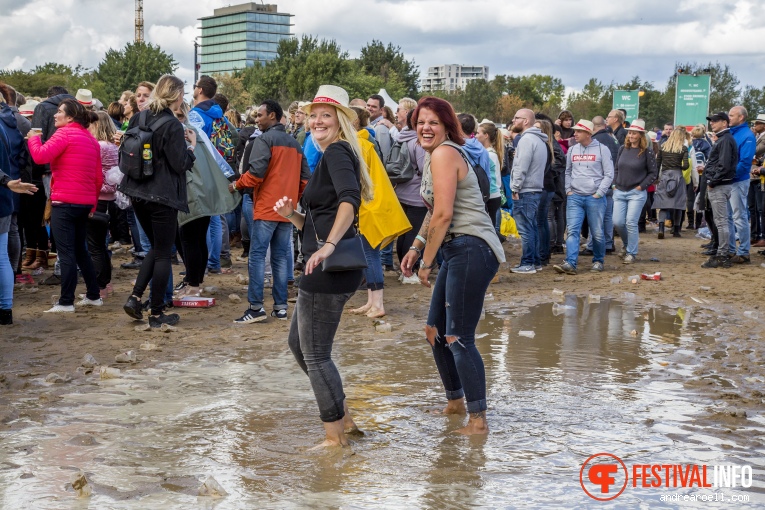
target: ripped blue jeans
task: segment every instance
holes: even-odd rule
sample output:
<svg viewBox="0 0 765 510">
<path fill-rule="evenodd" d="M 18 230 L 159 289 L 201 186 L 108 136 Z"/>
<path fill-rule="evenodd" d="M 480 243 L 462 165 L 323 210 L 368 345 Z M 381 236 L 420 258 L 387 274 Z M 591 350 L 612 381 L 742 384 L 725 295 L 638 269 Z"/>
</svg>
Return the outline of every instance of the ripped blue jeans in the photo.
<svg viewBox="0 0 765 510">
<path fill-rule="evenodd" d="M 432 351 L 448 400 L 465 398 L 468 412 L 475 413 L 486 410 L 486 381 L 483 361 L 475 345 L 475 330 L 481 315 L 485 293 L 499 266 L 499 262 L 488 244 L 478 237 L 464 235 L 442 245 L 444 261 L 440 268 L 433 290 L 427 324 L 437 330 Z"/>
</svg>

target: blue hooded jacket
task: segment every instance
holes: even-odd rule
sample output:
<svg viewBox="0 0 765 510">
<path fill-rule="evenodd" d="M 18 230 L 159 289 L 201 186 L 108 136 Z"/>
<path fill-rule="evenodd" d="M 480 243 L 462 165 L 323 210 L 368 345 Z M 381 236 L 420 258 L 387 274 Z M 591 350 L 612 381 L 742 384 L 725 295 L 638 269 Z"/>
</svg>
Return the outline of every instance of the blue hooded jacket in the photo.
<svg viewBox="0 0 765 510">
<path fill-rule="evenodd" d="M 209 139 L 212 134 L 212 122 L 223 117 L 223 112 L 220 106 L 216 104 L 213 100 L 206 100 L 196 105 L 192 110 L 192 112 L 197 112 L 201 117 L 204 123 L 203 130 Z"/>
<path fill-rule="evenodd" d="M 491 164 L 488 152 L 482 144 L 476 138 L 468 138 L 462 147 L 467 154 L 473 165 L 478 164 L 484 169 L 491 183 L 490 166 Z"/>
<path fill-rule="evenodd" d="M 733 181 L 734 183 L 744 181 L 750 179 L 751 164 L 756 152 L 756 140 L 754 134 L 746 123 L 741 124 L 729 128 L 732 135 L 738 146 L 739 152 L 739 160 L 736 169 L 736 176 Z"/>
<path fill-rule="evenodd" d="M 323 154 L 322 153 L 314 142 L 311 133 L 307 133 L 303 147 L 303 154 L 309 167 L 311 174 L 313 173 L 321 158 Z"/>
<path fill-rule="evenodd" d="M 26 143 L 17 127 L 17 122 L 13 110 L 5 103 L 0 106 L 0 134 L 4 148 L 7 152 L 10 164 L 8 168 L 1 168 L 12 180 L 19 179 L 21 168 L 26 165 L 25 156 L 27 154 Z M 6 190 L 10 194 L 13 206 L 12 212 L 18 212 L 20 205 L 20 195 Z"/>
</svg>

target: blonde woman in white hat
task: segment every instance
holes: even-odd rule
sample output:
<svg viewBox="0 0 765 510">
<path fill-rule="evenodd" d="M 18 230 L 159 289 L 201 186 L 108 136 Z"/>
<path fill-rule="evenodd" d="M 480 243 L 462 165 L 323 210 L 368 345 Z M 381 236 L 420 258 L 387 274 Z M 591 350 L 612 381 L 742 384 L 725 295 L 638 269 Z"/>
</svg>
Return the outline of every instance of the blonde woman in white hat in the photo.
<svg viewBox="0 0 765 510">
<path fill-rule="evenodd" d="M 641 120 L 635 120 L 627 130 L 624 146 L 619 149 L 614 170 L 613 193 L 614 205 L 613 218 L 614 224 L 624 245 L 623 256 L 623 264 L 630 264 L 635 262 L 638 252 L 639 232 L 638 223 L 647 199 L 647 188 L 656 180 L 658 173 L 655 156 L 647 141 L 645 134 L 645 123 Z"/>
<path fill-rule="evenodd" d="M 313 101 L 302 108 L 309 117 L 312 137 L 324 153 L 300 199 L 303 213 L 297 212 L 296 205 L 286 197 L 277 201 L 273 209 L 292 222 L 302 233 L 302 254 L 306 261 L 287 342 L 299 365 L 308 376 L 315 395 L 326 434 L 325 440 L 319 447 L 348 446 L 346 432 L 357 430 L 348 412 L 340 374 L 331 358 L 332 346 L 344 307 L 361 283 L 363 270 L 324 272 L 321 263 L 334 252 L 338 242 L 355 236 L 354 226 L 362 200 L 370 200 L 373 195 L 372 184 L 352 122 L 356 115 L 348 106 L 348 93 L 338 86 L 322 85 Z"/>
</svg>

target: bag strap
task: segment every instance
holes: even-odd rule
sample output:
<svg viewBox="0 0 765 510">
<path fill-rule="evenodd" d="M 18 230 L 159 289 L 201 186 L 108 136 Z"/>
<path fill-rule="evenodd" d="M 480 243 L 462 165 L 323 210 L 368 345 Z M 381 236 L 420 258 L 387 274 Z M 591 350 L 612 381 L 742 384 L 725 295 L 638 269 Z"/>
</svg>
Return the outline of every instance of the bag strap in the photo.
<svg viewBox="0 0 765 510">
<path fill-rule="evenodd" d="M 317 243 L 320 242 L 313 217 L 311 211 L 311 209 L 306 206 L 306 209 L 309 216 L 314 229 L 314 233 L 316 238 Z M 354 229 L 354 234 L 357 236 L 359 232 L 357 224 L 358 222 L 358 215 L 354 215 L 354 221 L 352 225 Z"/>
<path fill-rule="evenodd" d="M 159 116 L 149 123 L 148 119 L 150 112 L 149 110 L 145 110 L 139 113 L 139 129 L 144 130 L 151 128 L 152 130 L 156 130 L 163 125 L 169 121 L 175 118 L 175 117 L 171 115 Z"/>
</svg>

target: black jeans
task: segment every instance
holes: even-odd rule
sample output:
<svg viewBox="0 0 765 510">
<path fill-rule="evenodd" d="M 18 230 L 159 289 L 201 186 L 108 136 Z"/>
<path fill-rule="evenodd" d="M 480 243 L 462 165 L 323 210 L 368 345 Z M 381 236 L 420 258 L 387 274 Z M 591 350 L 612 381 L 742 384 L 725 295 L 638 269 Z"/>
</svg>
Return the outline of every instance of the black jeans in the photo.
<svg viewBox="0 0 765 510">
<path fill-rule="evenodd" d="M 43 219 L 46 202 L 46 197 L 44 187 L 38 184 L 38 191 L 33 195 L 22 194 L 20 198 L 19 228 L 25 240 L 27 248 L 47 251 L 49 240 L 48 233 L 43 223 Z"/>
<path fill-rule="evenodd" d="M 118 241 L 123 245 L 127 245 L 132 243 L 128 220 L 127 210 L 120 209 L 117 205 L 115 201 L 107 201 L 108 207 L 107 211 L 110 215 L 109 226 L 109 230 L 112 242 Z"/>
<path fill-rule="evenodd" d="M 185 280 L 191 287 L 199 287 L 203 281 L 208 259 L 208 251 L 206 239 L 207 232 L 210 222 L 210 216 L 203 216 L 187 223 L 180 227 L 181 252 L 186 270 L 186 276 Z"/>
<path fill-rule="evenodd" d="M 407 205 L 402 203 L 401 205 L 407 218 L 412 226 L 411 230 L 402 235 L 397 238 L 396 249 L 400 263 L 408 252 L 418 234 L 427 213 L 427 208 L 425 207 Z"/>
<path fill-rule="evenodd" d="M 163 204 L 148 201 L 141 199 L 133 198 L 133 207 L 137 218 L 152 244 L 141 266 L 132 294 L 140 299 L 151 280 L 153 289 L 150 294 L 151 315 L 159 315 L 164 307 L 164 296 L 171 273 L 171 251 L 176 236 L 177 222 L 177 210 Z"/>
<path fill-rule="evenodd" d="M 91 218 L 87 224 L 87 242 L 89 251 L 97 277 L 98 287 L 104 290 L 111 280 L 112 272 L 111 260 L 107 249 L 106 240 L 109 223 L 96 220 Z M 106 213 L 109 209 L 109 205 L 113 201 L 107 201 L 99 200 L 97 206 L 97 212 Z"/>
<path fill-rule="evenodd" d="M 65 306 L 73 306 L 77 281 L 77 267 L 79 266 L 87 287 L 87 299 L 96 300 L 100 298 L 100 294 L 95 271 L 86 243 L 88 217 L 92 206 L 69 204 L 62 204 L 52 206 L 51 223 L 51 229 L 56 239 L 61 271 L 61 293 L 58 304 Z"/>
<path fill-rule="evenodd" d="M 288 337 L 288 344 L 300 367 L 308 376 L 319 408 L 321 421 L 330 423 L 342 419 L 344 415 L 343 403 L 345 399 L 341 377 L 331 357 L 333 341 L 341 318 L 344 306 L 354 293 L 336 294 L 310 293 L 299 288 Z"/>
</svg>

